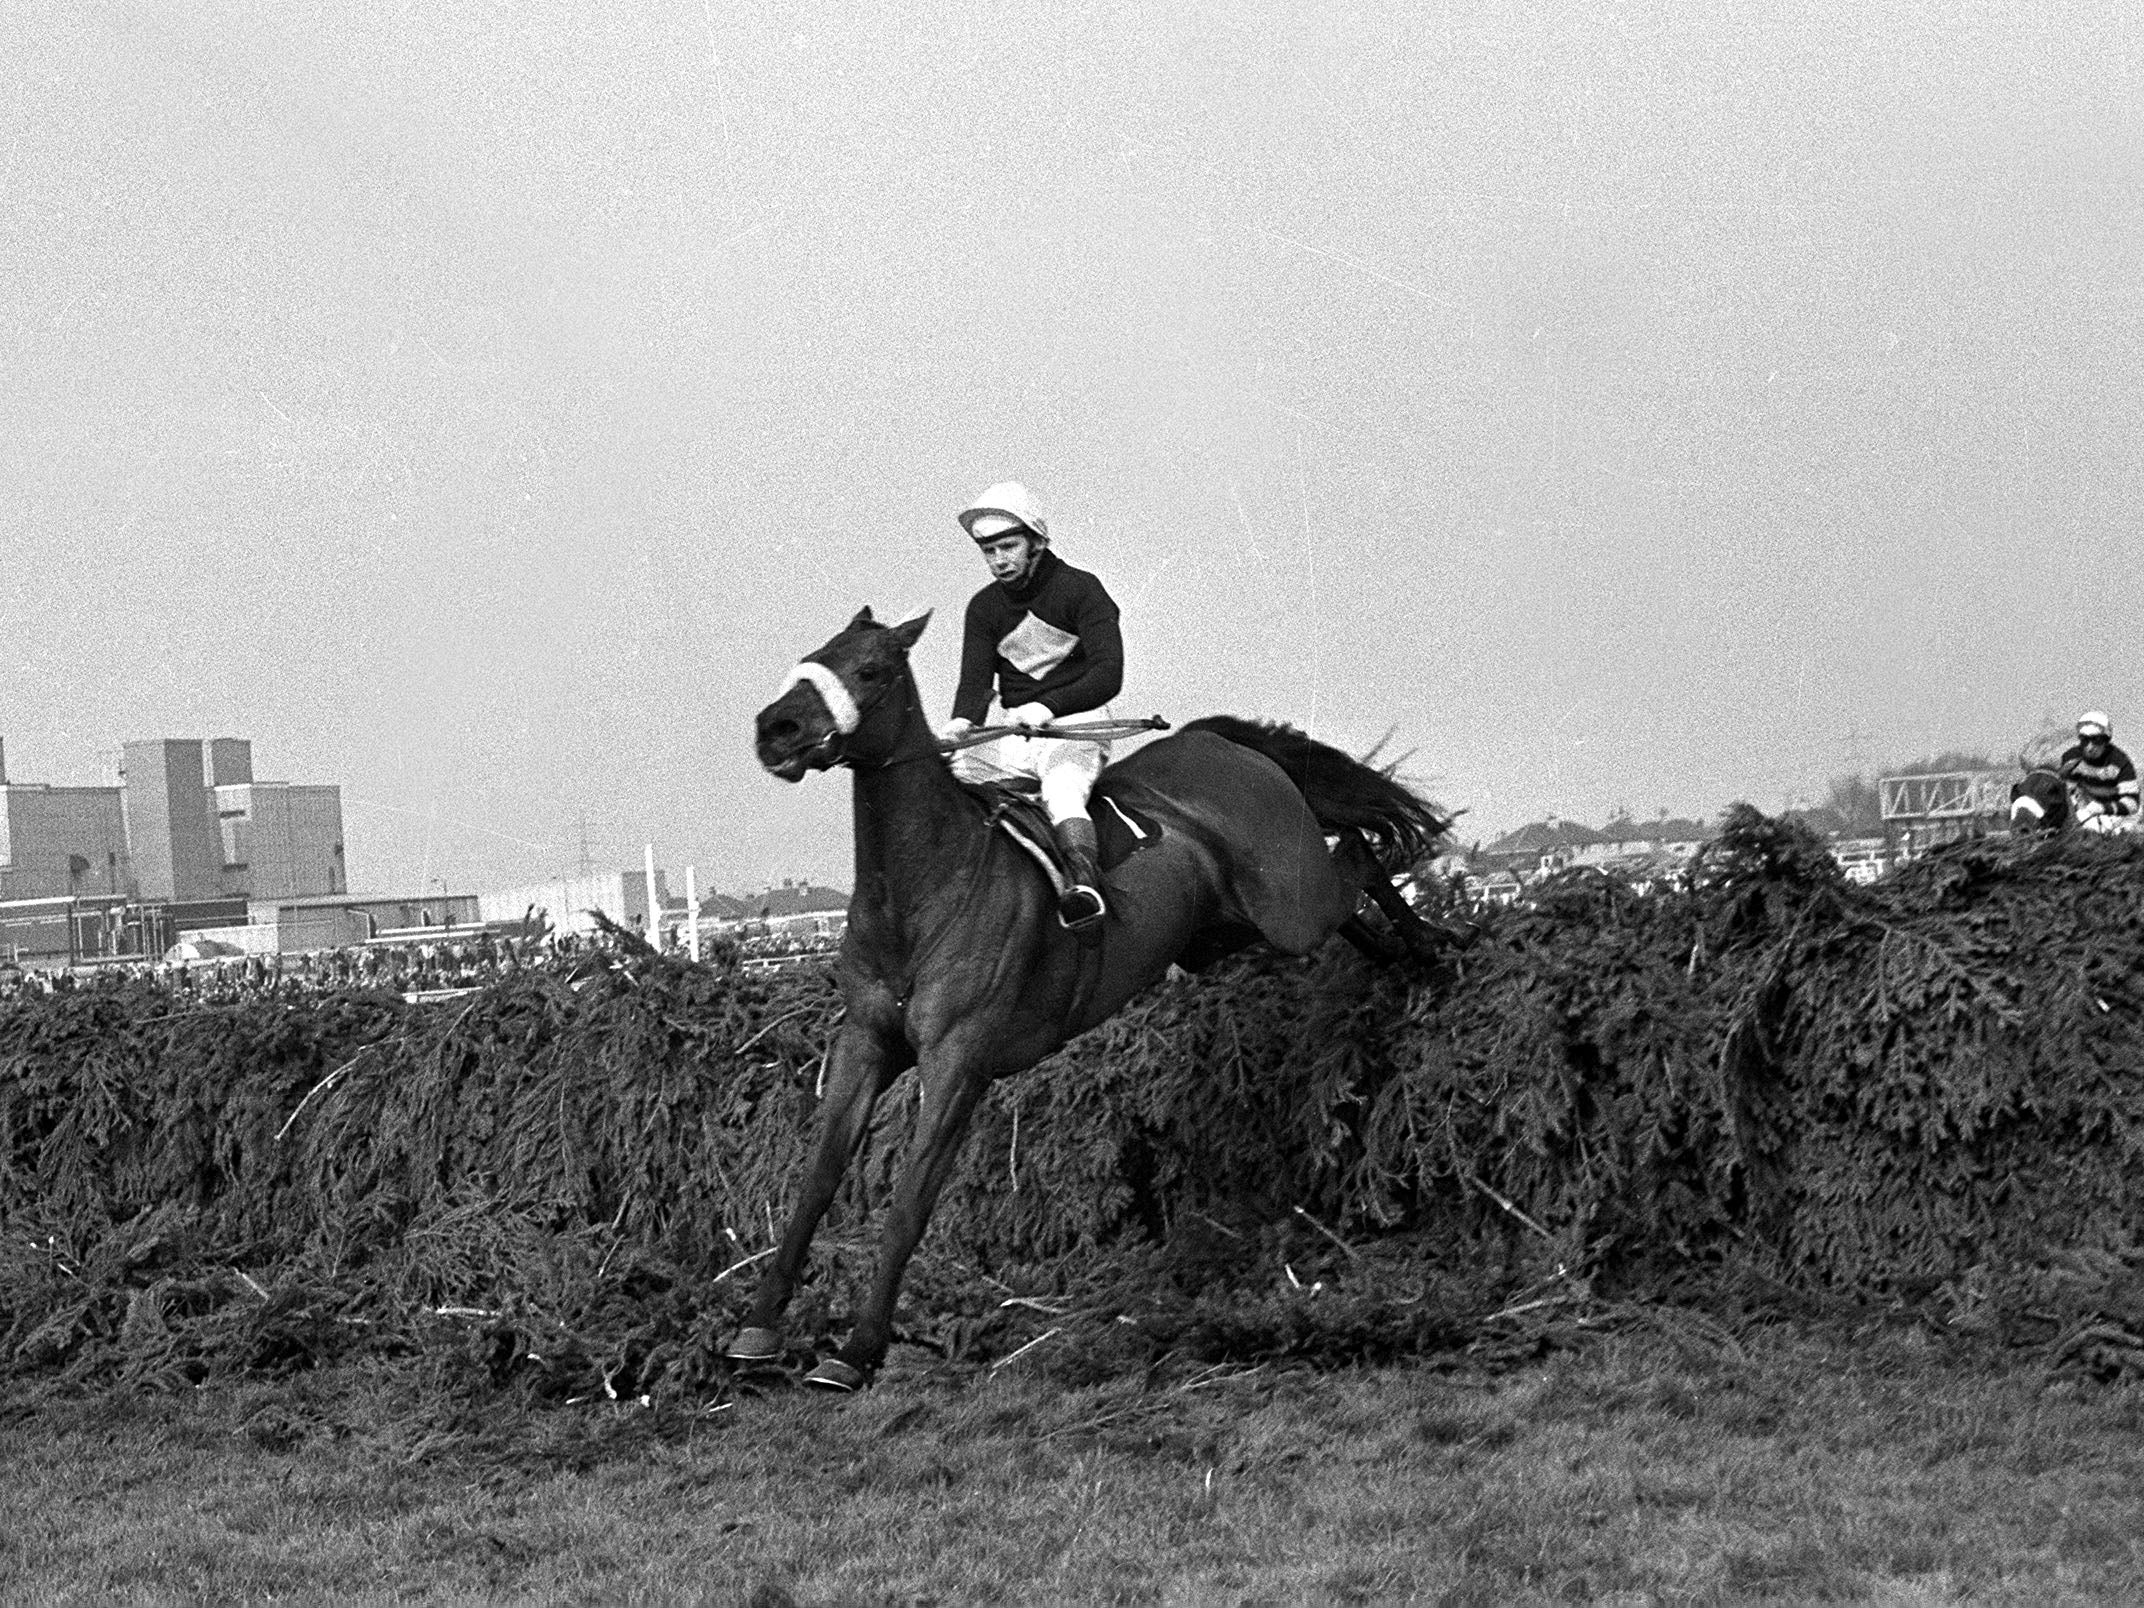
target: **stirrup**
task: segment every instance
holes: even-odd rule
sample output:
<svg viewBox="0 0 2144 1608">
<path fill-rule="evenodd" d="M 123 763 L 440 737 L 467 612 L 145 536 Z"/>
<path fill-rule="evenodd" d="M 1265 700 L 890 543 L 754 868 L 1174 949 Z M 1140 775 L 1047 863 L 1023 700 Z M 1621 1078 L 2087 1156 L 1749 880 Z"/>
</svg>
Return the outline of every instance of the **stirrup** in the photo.
<svg viewBox="0 0 2144 1608">
<path fill-rule="evenodd" d="M 1058 899 L 1058 920 L 1066 929 L 1078 935 L 1098 929 L 1107 916 L 1107 904 L 1099 890 L 1085 883 L 1074 883 Z"/>
</svg>

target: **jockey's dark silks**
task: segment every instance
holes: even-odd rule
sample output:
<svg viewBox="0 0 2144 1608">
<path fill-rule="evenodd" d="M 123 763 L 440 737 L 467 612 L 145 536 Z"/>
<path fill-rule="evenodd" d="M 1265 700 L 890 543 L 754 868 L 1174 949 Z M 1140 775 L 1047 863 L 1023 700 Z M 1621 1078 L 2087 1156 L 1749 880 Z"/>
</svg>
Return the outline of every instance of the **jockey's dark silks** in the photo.
<svg viewBox="0 0 2144 1608">
<path fill-rule="evenodd" d="M 2074 744 L 2064 752 L 2058 763 L 2059 773 L 2089 799 L 2113 815 L 2135 815 L 2139 809 L 2139 780 L 2134 764 L 2124 751 L 2109 740 L 2096 760 L 2087 756 L 2083 743 Z"/>
<path fill-rule="evenodd" d="M 1118 608 L 1098 578 L 1044 551 L 1023 585 L 993 582 L 972 597 L 966 612 L 960 677 L 952 713 L 979 725 L 987 715 L 994 680 L 1004 708 L 1040 702 L 1060 718 L 1099 709 L 1119 692 L 1123 676 L 1123 655 Z"/>
</svg>

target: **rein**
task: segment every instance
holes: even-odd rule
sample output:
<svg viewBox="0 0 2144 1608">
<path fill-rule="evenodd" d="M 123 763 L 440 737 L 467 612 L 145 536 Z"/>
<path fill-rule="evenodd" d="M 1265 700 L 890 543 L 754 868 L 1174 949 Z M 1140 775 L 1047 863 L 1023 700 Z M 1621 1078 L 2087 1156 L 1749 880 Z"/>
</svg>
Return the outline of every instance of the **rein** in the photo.
<svg viewBox="0 0 2144 1608">
<path fill-rule="evenodd" d="M 1031 728 L 1009 725 L 979 727 L 952 738 L 937 738 L 936 746 L 939 753 L 948 754 L 1011 736 L 1043 739 L 1106 742 L 1150 731 L 1171 730 L 1171 723 L 1157 714 L 1146 718 L 1096 722 L 1073 726 L 1045 725 Z"/>
</svg>

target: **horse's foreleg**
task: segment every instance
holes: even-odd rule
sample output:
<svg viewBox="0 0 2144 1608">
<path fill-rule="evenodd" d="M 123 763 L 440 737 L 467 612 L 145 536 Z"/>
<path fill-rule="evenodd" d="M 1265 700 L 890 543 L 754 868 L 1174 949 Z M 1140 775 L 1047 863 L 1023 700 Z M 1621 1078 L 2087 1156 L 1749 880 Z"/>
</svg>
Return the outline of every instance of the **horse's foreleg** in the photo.
<svg viewBox="0 0 2144 1608">
<path fill-rule="evenodd" d="M 921 1239 L 937 1199 L 954 1166 L 974 1110 L 990 1081 L 989 1075 L 963 1058 L 933 1055 L 922 1066 L 923 1099 L 914 1136 L 884 1222 L 879 1259 L 869 1292 L 846 1344 L 807 1376 L 807 1383 L 839 1390 L 854 1390 L 867 1383 L 883 1361 L 890 1343 L 892 1315 L 905 1268 Z"/>
<path fill-rule="evenodd" d="M 817 1132 L 798 1199 L 771 1264 L 761 1278 L 746 1327 L 734 1339 L 725 1354 L 736 1361 L 767 1361 L 781 1354 L 778 1322 L 800 1279 L 816 1227 L 831 1204 L 849 1164 L 866 1133 L 876 1099 L 906 1065 L 899 1040 L 888 1041 L 854 1022 L 844 1025 L 829 1055 L 826 1096 L 821 1108 Z"/>
</svg>

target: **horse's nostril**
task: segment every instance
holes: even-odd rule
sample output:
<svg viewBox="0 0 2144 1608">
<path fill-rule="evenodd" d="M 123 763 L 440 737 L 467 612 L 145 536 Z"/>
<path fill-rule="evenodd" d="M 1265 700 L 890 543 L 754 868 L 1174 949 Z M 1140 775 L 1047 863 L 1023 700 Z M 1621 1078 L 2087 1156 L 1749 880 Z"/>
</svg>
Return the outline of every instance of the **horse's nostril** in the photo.
<svg viewBox="0 0 2144 1608">
<path fill-rule="evenodd" d="M 779 742 L 793 739 L 798 733 L 799 729 L 795 721 L 784 718 L 764 720 L 760 723 L 760 737 L 762 742 Z"/>
</svg>

